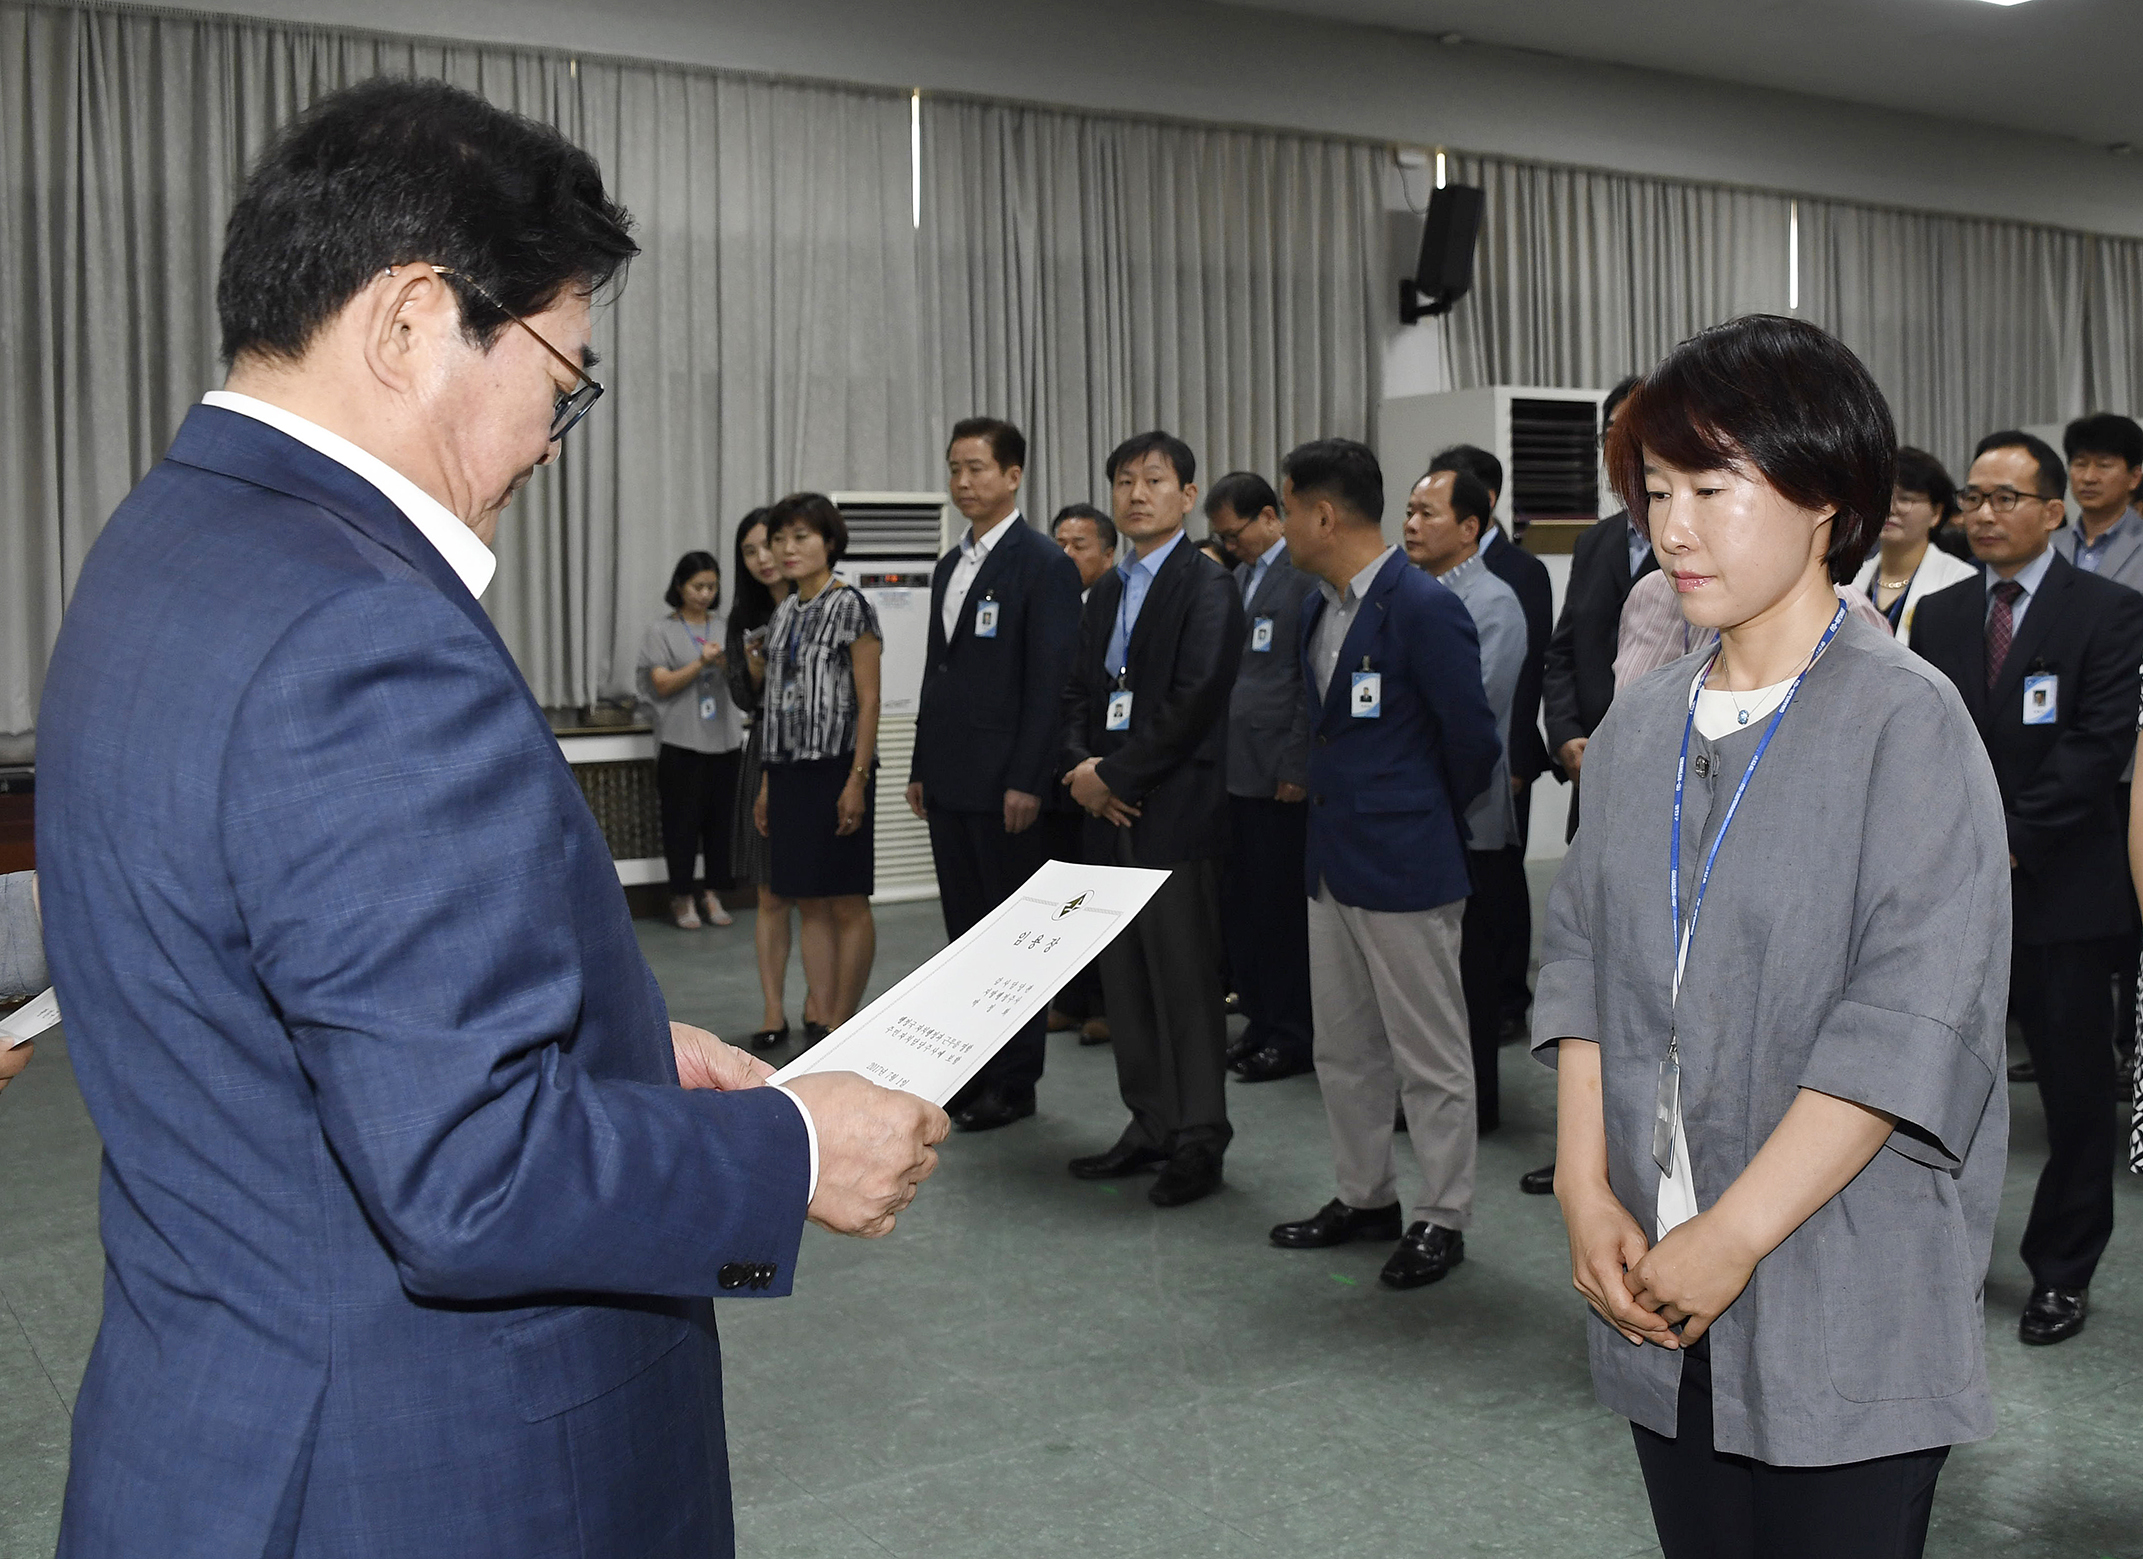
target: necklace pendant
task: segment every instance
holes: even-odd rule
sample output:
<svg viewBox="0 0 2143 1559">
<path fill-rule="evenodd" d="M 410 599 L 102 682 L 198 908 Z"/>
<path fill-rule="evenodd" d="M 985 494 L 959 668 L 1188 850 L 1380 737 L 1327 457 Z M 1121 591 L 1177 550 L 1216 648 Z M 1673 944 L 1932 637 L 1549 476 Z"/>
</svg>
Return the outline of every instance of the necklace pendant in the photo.
<svg viewBox="0 0 2143 1559">
<path fill-rule="evenodd" d="M 1738 712 L 1738 717 L 1737 724 L 1746 725 L 1749 719 L 1749 712 L 1744 710 Z"/>
</svg>

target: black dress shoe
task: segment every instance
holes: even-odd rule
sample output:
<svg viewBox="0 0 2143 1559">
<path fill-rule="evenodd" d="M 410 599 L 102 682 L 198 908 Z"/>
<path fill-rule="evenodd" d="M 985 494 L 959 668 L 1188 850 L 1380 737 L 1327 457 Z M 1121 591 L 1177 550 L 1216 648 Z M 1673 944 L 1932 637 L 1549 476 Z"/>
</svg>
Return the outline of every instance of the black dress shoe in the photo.
<svg viewBox="0 0 2143 1559">
<path fill-rule="evenodd" d="M 1400 1205 L 1396 1202 L 1379 1208 L 1357 1209 L 1335 1198 L 1308 1219 L 1280 1224 L 1271 1229 L 1269 1237 L 1274 1246 L 1291 1249 L 1312 1249 L 1333 1247 L 1358 1239 L 1389 1240 L 1398 1238 L 1402 1226 Z"/>
<path fill-rule="evenodd" d="M 1252 1052 L 1236 1065 L 1235 1070 L 1242 1081 L 1253 1083 L 1281 1079 L 1314 1070 L 1311 1058 L 1268 1045 Z"/>
<path fill-rule="evenodd" d="M 2023 1343 L 2031 1345 L 2048 1345 L 2061 1342 L 2077 1334 L 2084 1328 L 2088 1311 L 2088 1289 L 2035 1286 L 2020 1320 L 2019 1337 Z"/>
<path fill-rule="evenodd" d="M 825 1039 L 832 1031 L 829 1026 L 806 1019 L 803 1024 L 803 1040 L 804 1048 L 808 1049 Z"/>
<path fill-rule="evenodd" d="M 1210 1146 L 1194 1143 L 1179 1149 L 1169 1157 L 1148 1194 L 1149 1200 L 1158 1207 L 1175 1207 L 1199 1200 L 1219 1190 L 1223 1185 L 1221 1153 Z"/>
<path fill-rule="evenodd" d="M 1074 1177 L 1084 1180 L 1096 1180 L 1124 1177 L 1159 1165 L 1167 1161 L 1168 1155 L 1158 1150 L 1134 1146 L 1121 1141 L 1110 1149 L 1100 1154 L 1085 1156 L 1071 1160 L 1067 1168 Z"/>
<path fill-rule="evenodd" d="M 1036 1111 L 1036 1099 L 1032 1089 L 1014 1093 L 993 1091 L 981 1093 L 974 1101 L 950 1113 L 953 1122 L 962 1132 L 978 1132 L 1000 1128 L 1034 1115 Z"/>
<path fill-rule="evenodd" d="M 1224 1013 L 1229 1017 L 1242 1015 L 1244 1011 L 1239 993 L 1230 990 L 1224 997 Z"/>
<path fill-rule="evenodd" d="M 779 1028 L 757 1031 L 751 1034 L 748 1043 L 754 1051 L 764 1051 L 772 1049 L 786 1042 L 790 1034 L 790 1028 L 785 1020 Z"/>
<path fill-rule="evenodd" d="M 1379 1281 L 1385 1286 L 1395 1289 L 1411 1289 L 1439 1281 L 1464 1259 L 1463 1234 L 1459 1231 L 1417 1220 L 1402 1236 L 1397 1247 L 1380 1272 Z"/>
<path fill-rule="evenodd" d="M 2036 1069 L 2032 1060 L 2028 1057 L 2009 1064 L 2007 1071 L 2007 1080 L 2011 1083 L 2035 1083 L 2037 1079 Z"/>
<path fill-rule="evenodd" d="M 1254 1025 L 1246 1028 L 1242 1034 L 1229 1042 L 1225 1054 L 1226 1065 L 1232 1070 L 1240 1066 L 1245 1060 L 1265 1047 L 1265 1042 Z"/>
<path fill-rule="evenodd" d="M 1089 1019 L 1081 1026 L 1079 1044 L 1084 1047 L 1109 1043 L 1111 1038 L 1108 1022 L 1105 1016 L 1099 1016 Z"/>
<path fill-rule="evenodd" d="M 1523 1193 L 1531 1195 L 1553 1195 L 1555 1166 L 1552 1162 L 1548 1165 L 1523 1173 L 1520 1178 L 1519 1187 Z"/>
</svg>

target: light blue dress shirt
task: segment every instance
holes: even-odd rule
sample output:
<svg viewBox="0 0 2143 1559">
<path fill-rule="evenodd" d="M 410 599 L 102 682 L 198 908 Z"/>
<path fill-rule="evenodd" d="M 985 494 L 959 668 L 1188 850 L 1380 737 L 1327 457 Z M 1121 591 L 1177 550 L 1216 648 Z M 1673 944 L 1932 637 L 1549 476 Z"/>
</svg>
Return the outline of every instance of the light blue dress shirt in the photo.
<svg viewBox="0 0 2143 1559">
<path fill-rule="evenodd" d="M 1241 590 L 1243 601 L 1247 607 L 1281 551 L 1286 547 L 1285 535 L 1279 538 L 1249 567 L 1238 569 L 1243 577 Z"/>
<path fill-rule="evenodd" d="M 2054 551 L 2049 547 L 2013 575 L 2013 581 L 2023 587 L 2024 593 L 2012 606 L 2012 632 L 2019 630 L 2052 561 Z M 1994 603 L 1993 588 L 2001 582 L 1990 566 L 1982 565 L 1986 593 L 1986 614 L 1982 622 L 1990 621 Z"/>
<path fill-rule="evenodd" d="M 1180 528 L 1171 539 L 1142 558 L 1134 553 L 1117 567 L 1124 584 L 1107 652 L 1107 668 L 1113 677 L 1126 667 L 1128 644 L 1144 602 L 1159 569 L 1169 555 L 1184 539 L 1184 533 Z"/>
<path fill-rule="evenodd" d="M 2077 567 L 2096 574 L 2100 571 L 2111 543 L 2118 537 L 2124 536 L 2143 524 L 2143 518 L 2132 506 L 2094 542 L 2085 542 L 2082 538 L 2080 520 L 2073 560 Z"/>
<path fill-rule="evenodd" d="M 1629 569 L 1632 580 L 1636 577 L 1644 559 L 1652 551 L 1650 543 L 1631 518 L 1628 522 L 1628 534 L 1626 541 Z"/>
</svg>

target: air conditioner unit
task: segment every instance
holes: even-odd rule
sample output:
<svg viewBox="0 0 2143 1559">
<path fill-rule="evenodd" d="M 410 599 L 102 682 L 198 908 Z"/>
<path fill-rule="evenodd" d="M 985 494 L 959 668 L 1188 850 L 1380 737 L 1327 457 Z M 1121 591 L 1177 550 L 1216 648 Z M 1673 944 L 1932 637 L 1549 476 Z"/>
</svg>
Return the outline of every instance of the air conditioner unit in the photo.
<svg viewBox="0 0 2143 1559">
<path fill-rule="evenodd" d="M 1387 532 L 1397 533 L 1411 489 L 1437 451 L 1464 442 L 1492 451 L 1503 464 L 1506 478 L 1495 508 L 1496 517 L 1513 536 L 1530 529 L 1529 551 L 1566 554 L 1576 533 L 1599 517 L 1605 492 L 1598 440 L 1601 390 L 1498 386 L 1387 399 L 1381 406 L 1377 454 L 1385 476 Z"/>
<path fill-rule="evenodd" d="M 932 573 L 957 515 L 942 493 L 886 492 L 831 493 L 848 530 L 849 542 L 835 573 L 873 602 L 883 635 L 877 784 L 874 833 L 876 902 L 892 903 L 936 897 L 937 887 L 927 827 L 909 811 L 905 799 L 921 684 L 926 663 Z"/>
</svg>

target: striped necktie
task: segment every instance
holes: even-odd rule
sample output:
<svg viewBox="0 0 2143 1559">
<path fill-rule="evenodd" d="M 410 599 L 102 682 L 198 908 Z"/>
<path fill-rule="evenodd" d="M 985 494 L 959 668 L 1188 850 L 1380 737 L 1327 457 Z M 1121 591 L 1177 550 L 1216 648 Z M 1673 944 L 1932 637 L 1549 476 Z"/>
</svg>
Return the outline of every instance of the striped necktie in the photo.
<svg viewBox="0 0 2143 1559">
<path fill-rule="evenodd" d="M 2013 580 L 2005 580 L 1996 585 L 1993 592 L 1994 598 L 1987 625 L 1986 668 L 1986 683 L 1990 692 L 1998 680 L 2012 645 L 2014 604 L 2024 593 L 2024 587 Z"/>
</svg>

